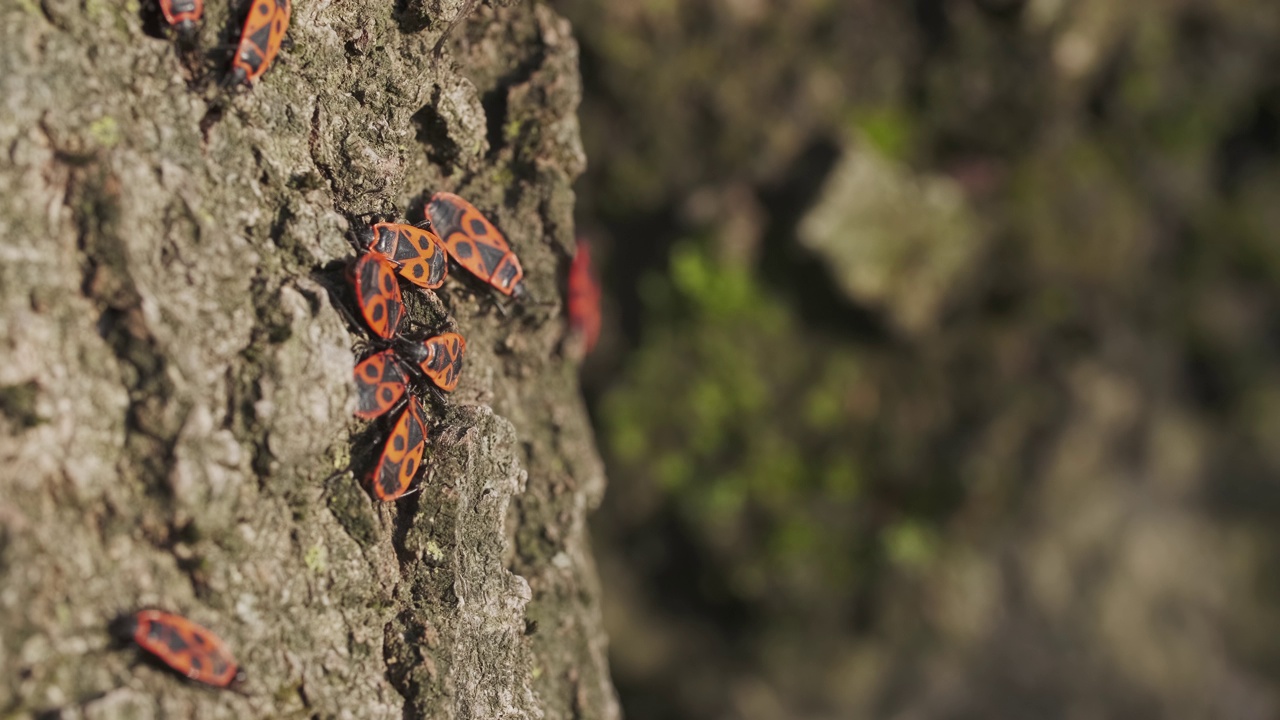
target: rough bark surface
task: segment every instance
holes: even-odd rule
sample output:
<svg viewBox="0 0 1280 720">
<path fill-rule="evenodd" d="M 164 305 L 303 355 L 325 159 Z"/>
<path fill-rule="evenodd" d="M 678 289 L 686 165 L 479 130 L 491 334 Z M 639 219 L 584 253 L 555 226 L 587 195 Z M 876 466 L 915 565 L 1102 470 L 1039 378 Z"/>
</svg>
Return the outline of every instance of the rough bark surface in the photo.
<svg viewBox="0 0 1280 720">
<path fill-rule="evenodd" d="M 584 520 L 603 492 L 603 472 L 577 391 L 575 367 L 562 353 L 561 287 L 572 241 L 572 181 L 585 167 L 577 129 L 578 51 L 567 23 L 542 5 L 480 6 L 434 50 L 463 0 L 299 0 L 292 11 L 291 46 L 253 90 L 230 92 L 218 87 L 248 3 L 209 1 L 197 51 L 183 53 L 164 35 L 151 1 L 14 0 L 0 4 L 0 254 L 0 629 L 0 717 L 177 718 L 616 718 Z M 435 411 L 422 491 L 390 506 L 372 500 L 347 468 L 362 468 L 386 429 L 352 420 L 351 368 L 362 339 L 334 307 L 348 216 L 378 211 L 402 215 L 434 190 L 457 190 L 491 216 L 521 255 L 534 302 L 501 313 L 492 293 L 455 276 L 440 295 L 453 320 L 410 292 L 410 322 L 424 330 L 455 322 L 469 342 L 462 382 L 445 407 Z M 184 682 L 112 645 L 105 628 L 112 617 L 146 605 L 184 613 L 223 636 L 249 674 L 241 693 L 213 692 Z"/>
</svg>

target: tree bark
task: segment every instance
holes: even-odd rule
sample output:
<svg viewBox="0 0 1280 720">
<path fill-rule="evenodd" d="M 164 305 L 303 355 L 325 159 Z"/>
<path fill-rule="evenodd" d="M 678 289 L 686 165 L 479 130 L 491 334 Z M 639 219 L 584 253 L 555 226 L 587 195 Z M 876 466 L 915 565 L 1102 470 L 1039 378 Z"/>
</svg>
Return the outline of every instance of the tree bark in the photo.
<svg viewBox="0 0 1280 720">
<path fill-rule="evenodd" d="M 561 287 L 572 246 L 572 181 L 585 167 L 575 118 L 580 91 L 576 46 L 567 23 L 543 5 L 479 6 L 432 54 L 463 0 L 299 0 L 293 9 L 290 46 L 251 91 L 221 88 L 248 4 L 209 1 L 196 50 L 185 52 L 165 35 L 154 6 L 96 0 L 8 0 L 0 5 L 0 147 L 0 302 L 0 462 L 0 717 L 181 718 L 615 718 L 619 714 L 608 674 L 585 517 L 603 492 L 604 474 L 577 389 L 575 364 L 562 353 Z M 373 501 L 357 479 L 387 432 L 354 420 L 351 369 L 362 338 L 335 307 L 349 216 L 378 211 L 402 217 L 435 190 L 458 191 L 490 215 L 520 254 L 534 301 L 502 311 L 496 295 L 456 271 L 439 296 L 469 344 L 460 387 L 433 416 L 422 491 L 391 505 Z M 240 692 L 212 692 L 185 682 L 112 644 L 105 628 L 114 616 L 146 605 L 182 612 L 226 639 L 249 677 Z M 428 331 L 451 323 L 415 290 L 407 292 L 411 325 Z"/>
</svg>

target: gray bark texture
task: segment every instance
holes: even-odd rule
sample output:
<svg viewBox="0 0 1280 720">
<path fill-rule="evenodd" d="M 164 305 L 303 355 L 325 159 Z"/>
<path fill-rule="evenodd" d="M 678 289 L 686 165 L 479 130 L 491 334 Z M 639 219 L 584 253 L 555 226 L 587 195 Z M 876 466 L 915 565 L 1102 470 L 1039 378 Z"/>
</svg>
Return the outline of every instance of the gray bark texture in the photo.
<svg viewBox="0 0 1280 720">
<path fill-rule="evenodd" d="M 585 168 L 576 115 L 580 92 L 576 46 L 567 23 L 542 4 L 482 4 L 431 52 L 466 3 L 456 0 L 296 0 L 286 51 L 252 90 L 220 88 L 248 2 L 208 0 L 196 50 L 184 51 L 163 33 L 150 0 L 1 0 L 0 5 L 0 303 L 0 718 L 616 718 L 619 714 L 609 677 L 585 519 L 604 491 L 604 474 L 563 342 L 562 287 L 573 241 L 571 181 Z M 367 467 L 387 429 L 353 419 L 352 366 L 362 339 L 334 306 L 337 266 L 354 254 L 344 238 L 350 216 L 377 211 L 403 215 L 435 190 L 457 191 L 490 215 L 521 256 L 534 301 L 502 311 L 497 295 L 454 272 L 439 296 L 451 316 L 407 290 L 411 325 L 429 330 L 452 324 L 469 340 L 461 385 L 432 419 L 422 491 L 391 505 L 374 501 L 349 469 Z M 189 684 L 111 642 L 106 625 L 115 616 L 149 605 L 179 612 L 214 630 L 229 644 L 248 676 L 240 693 Z"/>
</svg>

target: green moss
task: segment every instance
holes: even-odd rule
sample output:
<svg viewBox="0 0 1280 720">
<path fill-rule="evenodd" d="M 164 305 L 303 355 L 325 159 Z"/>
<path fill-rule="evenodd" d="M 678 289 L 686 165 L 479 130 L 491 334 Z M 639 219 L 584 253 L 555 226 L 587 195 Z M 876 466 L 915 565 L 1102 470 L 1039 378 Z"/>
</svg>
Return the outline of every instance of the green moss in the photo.
<svg viewBox="0 0 1280 720">
<path fill-rule="evenodd" d="M 900 161 L 907 161 L 915 145 L 915 132 L 911 117 L 896 106 L 886 105 L 855 112 L 852 122 L 857 131 L 859 137 L 869 144 L 885 157 Z"/>
<path fill-rule="evenodd" d="M 722 559 L 731 576 L 781 582 L 789 565 L 818 548 L 835 548 L 822 562 L 834 566 L 818 575 L 844 579 L 857 575 L 858 554 L 849 550 L 849 528 L 814 521 L 821 513 L 852 515 L 863 500 L 858 444 L 849 441 L 859 434 L 848 392 L 864 379 L 856 347 L 823 345 L 826 340 L 808 337 L 788 307 L 765 291 L 747 268 L 719 265 L 697 241 L 686 241 L 672 249 L 670 275 L 647 278 L 643 290 L 653 321 L 650 333 L 619 387 L 604 399 L 605 437 L 621 472 L 654 484 L 686 517 L 691 532 L 705 534 L 710 546 L 730 548 Z M 743 584 L 753 592 L 762 589 L 757 582 Z"/>
<path fill-rule="evenodd" d="M 514 172 L 509 165 L 500 165 L 493 168 L 490 179 L 493 186 L 504 187 L 514 184 L 516 180 Z"/>
<path fill-rule="evenodd" d="M 844 456 L 837 456 L 830 459 L 825 466 L 821 484 L 829 496 L 838 501 L 847 501 L 856 498 L 861 487 L 860 469 L 854 459 Z"/>
<path fill-rule="evenodd" d="M 105 13 L 108 12 L 110 5 L 102 0 L 85 0 L 84 7 L 85 16 L 94 22 L 101 22 L 104 18 Z"/>
<path fill-rule="evenodd" d="M 654 464 L 654 472 L 661 486 L 668 491 L 678 491 L 692 478 L 693 468 L 689 458 L 682 454 L 674 453 L 667 453 L 658 458 Z"/>
<path fill-rule="evenodd" d="M 104 116 L 91 123 L 88 130 L 91 137 L 97 145 L 108 150 L 118 144 L 121 138 L 119 125 L 112 116 Z M 90 5 L 98 5 L 94 3 Z"/>
<path fill-rule="evenodd" d="M 511 143 L 520 137 L 523 129 L 529 121 L 521 119 L 517 119 L 507 122 L 503 130 L 503 135 L 506 142 Z"/>
<path fill-rule="evenodd" d="M 923 568 L 932 562 L 938 552 L 938 540 L 935 531 L 917 522 L 905 521 L 888 528 L 883 535 L 883 540 L 889 560 L 899 566 L 910 569 Z"/>
<path fill-rule="evenodd" d="M 841 418 L 841 409 L 839 400 L 837 396 L 822 389 L 814 388 L 807 395 L 804 410 L 805 421 L 810 428 L 817 430 L 828 429 L 835 425 Z"/>
<path fill-rule="evenodd" d="M 328 555 L 327 548 L 321 545 L 316 545 L 309 548 L 304 555 L 304 562 L 307 568 L 314 573 L 319 574 L 325 572 L 328 566 Z"/>
<path fill-rule="evenodd" d="M 282 684 L 278 686 L 273 694 L 274 701 L 279 706 L 287 706 L 297 697 L 302 687 L 301 683 L 294 682 Z"/>
<path fill-rule="evenodd" d="M 645 433 L 639 421 L 625 416 L 627 408 L 618 401 L 614 401 L 607 411 L 614 420 L 611 426 L 610 446 L 618 458 L 626 462 L 634 462 L 640 459 L 646 451 L 647 446 Z"/>
<path fill-rule="evenodd" d="M 442 562 L 444 560 L 445 556 L 444 550 L 433 540 L 428 540 L 424 547 L 424 552 L 433 562 L 438 563 Z"/>
</svg>

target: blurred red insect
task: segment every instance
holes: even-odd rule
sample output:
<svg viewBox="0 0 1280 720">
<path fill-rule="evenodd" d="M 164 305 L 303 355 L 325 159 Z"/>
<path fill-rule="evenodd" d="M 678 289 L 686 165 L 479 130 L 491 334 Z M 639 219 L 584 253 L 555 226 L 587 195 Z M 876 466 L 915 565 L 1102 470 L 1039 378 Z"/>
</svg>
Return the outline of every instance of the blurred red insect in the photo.
<svg viewBox="0 0 1280 720">
<path fill-rule="evenodd" d="M 356 417 L 367 420 L 371 420 L 386 414 L 400 402 L 408 391 L 409 378 L 393 350 L 383 350 L 367 358 L 355 367 L 354 376 L 357 388 L 357 404 Z"/>
<path fill-rule="evenodd" d="M 407 406 L 398 419 L 370 476 L 370 484 L 375 495 L 384 502 L 394 501 L 407 492 L 420 467 L 427 437 L 427 428 L 421 407 L 417 399 L 410 396 Z"/>
<path fill-rule="evenodd" d="M 160 0 L 160 8 L 166 20 L 170 26 L 175 27 L 182 36 L 189 37 L 194 34 L 196 27 L 202 16 L 203 10 L 203 0 Z"/>
<path fill-rule="evenodd" d="M 357 247 L 363 252 L 379 254 L 388 260 L 405 279 L 423 288 L 432 289 L 440 287 L 446 279 L 448 267 L 446 245 L 433 232 L 411 225 L 381 222 L 370 227 L 365 226 L 356 231 Z"/>
<path fill-rule="evenodd" d="M 402 353 L 414 362 L 429 379 L 443 391 L 452 392 L 456 387 L 459 380 L 462 359 L 466 346 L 465 340 L 460 334 L 450 332 L 426 339 L 420 343 L 413 342 L 404 344 Z"/>
<path fill-rule="evenodd" d="M 348 267 L 348 277 L 354 289 L 356 302 L 369 328 L 378 336 L 384 339 L 390 339 L 396 334 L 405 311 L 401 290 L 395 279 L 395 272 L 390 262 L 380 255 L 371 253 L 359 257 Z"/>
<path fill-rule="evenodd" d="M 583 238 L 578 238 L 576 254 L 569 269 L 567 307 L 571 331 L 583 338 L 585 353 L 590 353 L 597 343 L 602 326 L 601 307 L 601 289 L 592 264 L 589 243 Z"/>
<path fill-rule="evenodd" d="M 452 193 L 440 192 L 433 195 L 427 206 L 426 213 L 437 234 L 442 240 L 450 256 L 462 266 L 504 294 L 517 298 L 525 294 L 521 264 L 502 233 L 469 202 Z"/>
<path fill-rule="evenodd" d="M 254 0 L 247 16 L 233 63 L 231 81 L 235 84 L 253 83 L 265 73 L 276 57 L 285 38 L 291 15 L 291 0 Z"/>
<path fill-rule="evenodd" d="M 228 688 L 243 679 L 243 674 L 224 642 L 209 630 L 182 616 L 154 609 L 146 609 L 121 617 L 111 623 L 110 632 L 121 641 L 131 641 L 175 671 L 191 680 L 218 688 Z"/>
</svg>

